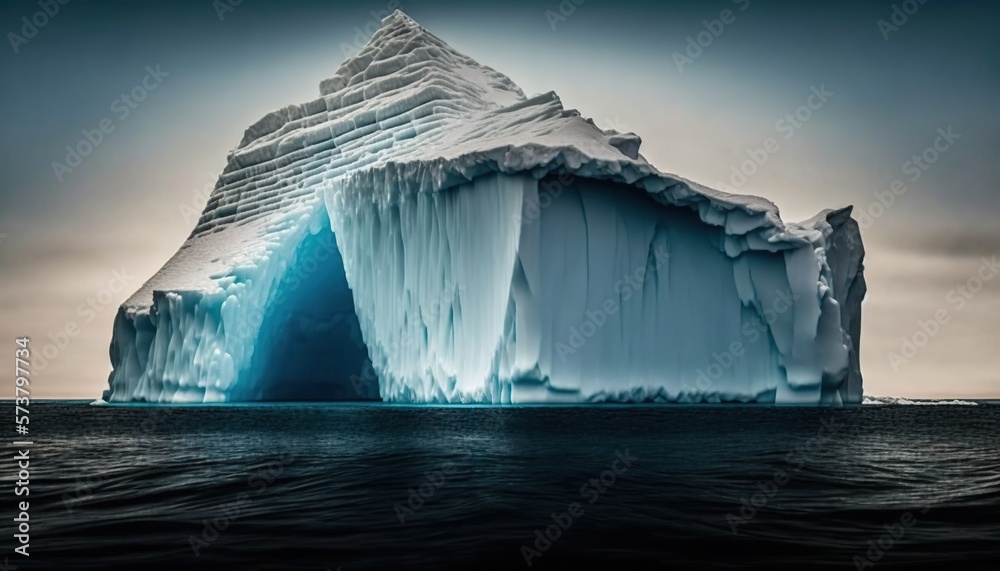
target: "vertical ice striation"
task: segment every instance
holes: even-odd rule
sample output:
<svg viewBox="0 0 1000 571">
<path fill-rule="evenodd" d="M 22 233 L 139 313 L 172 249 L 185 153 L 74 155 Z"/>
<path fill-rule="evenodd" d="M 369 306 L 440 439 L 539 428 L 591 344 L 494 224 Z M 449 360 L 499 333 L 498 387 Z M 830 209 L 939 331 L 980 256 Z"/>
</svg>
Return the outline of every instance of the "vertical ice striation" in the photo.
<svg viewBox="0 0 1000 571">
<path fill-rule="evenodd" d="M 722 193 L 656 170 L 639 153 L 639 136 L 602 131 L 551 93 L 527 97 L 508 78 L 457 52 L 397 11 L 362 51 L 321 84 L 319 99 L 270 113 L 248 129 L 229 161 L 192 236 L 175 256 L 121 308 L 115 322 L 107 400 L 167 402 L 381 398 L 393 402 L 755 402 L 835 405 L 861 402 L 862 392 L 858 355 L 864 248 L 849 209 L 827 211 L 802 224 L 785 224 L 768 200 Z"/>
<path fill-rule="evenodd" d="M 839 392 L 852 373 L 849 367 L 853 344 L 840 325 L 852 319 L 842 314 L 831 285 L 838 280 L 825 259 L 825 218 L 807 231 L 818 241 L 776 251 L 747 251 L 731 257 L 725 250 L 725 229 L 704 223 L 692 209 L 665 206 L 618 183 L 581 179 L 494 174 L 440 192 L 405 194 L 386 202 L 371 201 L 370 186 L 327 188 L 327 204 L 352 286 L 364 335 L 381 380 L 382 398 L 399 402 L 570 402 L 605 401 L 837 403 L 854 401 Z"/>
<path fill-rule="evenodd" d="M 517 212 L 522 202 L 522 189 L 531 179 L 487 175 L 442 192 L 410 194 L 389 202 L 377 203 L 343 189 L 329 192 L 328 209 L 342 250 L 347 277 L 355 293 L 355 307 L 379 378 L 382 397 L 388 400 L 426 402 L 481 401 L 490 397 L 485 382 L 496 376 L 495 365 L 504 330 L 511 285 L 511 269 L 517 256 L 518 228 L 508 216 Z"/>
</svg>

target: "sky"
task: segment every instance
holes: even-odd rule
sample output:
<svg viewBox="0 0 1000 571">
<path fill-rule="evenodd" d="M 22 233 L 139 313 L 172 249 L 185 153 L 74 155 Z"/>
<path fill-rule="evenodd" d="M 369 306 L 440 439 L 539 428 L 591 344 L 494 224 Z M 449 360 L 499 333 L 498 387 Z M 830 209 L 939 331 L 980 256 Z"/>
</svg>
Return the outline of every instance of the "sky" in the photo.
<svg viewBox="0 0 1000 571">
<path fill-rule="evenodd" d="M 0 7 L 0 23 L 7 41 L 0 49 L 4 86 L 0 93 L 0 312 L 0 343 L 28 335 L 35 350 L 33 398 L 97 398 L 107 386 L 112 324 L 117 307 L 173 254 L 187 237 L 230 151 L 250 124 L 276 108 L 317 98 L 319 84 L 375 32 L 379 19 L 397 6 L 458 50 L 512 78 L 528 95 L 550 91 L 602 127 L 639 133 L 644 157 L 661 170 L 716 188 L 766 197 L 778 205 L 785 221 L 805 220 L 823 209 L 853 205 L 863 228 L 869 294 L 864 304 L 861 355 L 866 394 L 920 398 L 1000 398 L 1000 223 L 1000 42 L 995 38 L 1000 6 L 968 1 L 830 1 L 728 0 L 635 2 L 604 0 L 472 3 L 425 0 L 96 2 L 6 1 Z M 83 142 L 84 157 L 66 156 Z M 141 102 L 126 95 L 140 85 Z"/>
</svg>

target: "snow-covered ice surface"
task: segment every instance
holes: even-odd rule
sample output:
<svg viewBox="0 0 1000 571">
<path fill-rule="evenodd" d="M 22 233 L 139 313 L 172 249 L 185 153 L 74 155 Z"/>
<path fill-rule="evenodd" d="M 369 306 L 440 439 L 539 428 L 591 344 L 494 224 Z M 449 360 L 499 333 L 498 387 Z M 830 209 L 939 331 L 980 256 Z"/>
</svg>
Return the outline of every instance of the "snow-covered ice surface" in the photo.
<svg viewBox="0 0 1000 571">
<path fill-rule="evenodd" d="M 602 130 L 548 93 L 527 98 L 509 78 L 462 55 L 398 11 L 388 17 L 365 48 L 320 85 L 320 98 L 270 113 L 245 131 L 188 242 L 117 312 L 111 349 L 112 372 L 105 401 L 202 402 L 374 398 L 395 402 L 762 402 L 835 405 L 862 402 L 862 382 L 858 357 L 865 248 L 849 208 L 824 212 L 801 224 L 783 223 L 774 204 L 761 198 L 726 194 L 657 170 L 639 154 L 639 136 Z"/>
<path fill-rule="evenodd" d="M 915 401 L 900 397 L 883 397 L 864 395 L 862 405 L 906 405 L 929 406 L 976 406 L 979 404 L 973 401 L 951 400 L 921 400 Z"/>
</svg>

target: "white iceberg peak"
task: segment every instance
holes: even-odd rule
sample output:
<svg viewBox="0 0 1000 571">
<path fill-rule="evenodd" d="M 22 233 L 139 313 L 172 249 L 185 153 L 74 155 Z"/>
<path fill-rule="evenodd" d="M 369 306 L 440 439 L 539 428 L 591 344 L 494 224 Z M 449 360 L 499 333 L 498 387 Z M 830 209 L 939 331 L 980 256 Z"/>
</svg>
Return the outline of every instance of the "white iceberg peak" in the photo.
<svg viewBox="0 0 1000 571">
<path fill-rule="evenodd" d="M 826 211 L 801 224 L 784 224 L 774 204 L 762 198 L 727 194 L 657 170 L 641 156 L 639 135 L 601 130 L 550 93 L 527 97 L 508 77 L 456 51 L 400 11 L 389 15 L 368 43 L 320 85 L 319 98 L 272 112 L 250 126 L 229 161 L 190 237 L 178 253 L 121 307 L 115 323 L 107 401 L 197 402 L 247 400 L 380 398 L 398 402 L 742 401 L 815 404 L 861 403 L 859 354 L 864 247 L 849 209 Z"/>
</svg>

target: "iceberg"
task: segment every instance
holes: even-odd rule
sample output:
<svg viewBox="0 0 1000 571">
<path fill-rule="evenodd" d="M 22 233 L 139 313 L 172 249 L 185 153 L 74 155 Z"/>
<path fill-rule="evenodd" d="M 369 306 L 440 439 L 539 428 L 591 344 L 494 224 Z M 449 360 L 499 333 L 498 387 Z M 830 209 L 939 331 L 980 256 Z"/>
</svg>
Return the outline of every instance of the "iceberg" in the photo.
<svg viewBox="0 0 1000 571">
<path fill-rule="evenodd" d="M 550 93 L 527 97 L 510 79 L 453 49 L 398 10 L 389 16 L 365 47 L 320 84 L 318 99 L 274 111 L 249 127 L 233 152 L 188 240 L 172 258 L 117 311 L 110 351 L 112 370 L 103 401 L 202 402 L 377 399 L 399 403 L 742 402 L 814 405 L 861 404 L 863 395 L 859 356 L 864 248 L 850 208 L 827 210 L 800 224 L 783 223 L 774 204 L 762 198 L 729 194 L 657 170 L 641 156 L 639 135 L 601 129 Z"/>
<path fill-rule="evenodd" d="M 901 397 L 881 396 L 874 396 L 864 395 L 862 404 L 866 406 L 905 405 L 906 406 L 978 406 L 978 403 L 973 401 L 965 401 L 956 399 L 950 400 L 912 400 Z"/>
</svg>

